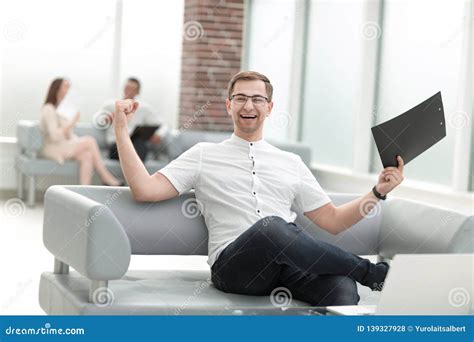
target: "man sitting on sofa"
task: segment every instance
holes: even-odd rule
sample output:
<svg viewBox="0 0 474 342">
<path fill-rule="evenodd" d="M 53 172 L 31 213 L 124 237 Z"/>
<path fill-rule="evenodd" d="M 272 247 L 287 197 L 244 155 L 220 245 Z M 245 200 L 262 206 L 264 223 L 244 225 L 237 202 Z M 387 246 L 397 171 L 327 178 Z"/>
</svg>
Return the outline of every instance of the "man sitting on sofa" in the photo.
<svg viewBox="0 0 474 342">
<path fill-rule="evenodd" d="M 139 126 L 161 126 L 149 140 L 147 141 L 138 136 L 133 139 L 132 142 L 141 160 L 145 161 L 149 149 L 147 143 L 160 144 L 162 136 L 165 133 L 166 127 L 164 127 L 156 111 L 149 105 L 141 101 L 140 109 L 135 114 L 133 119 L 128 122 L 128 131 L 130 135 L 134 132 L 135 128 Z M 128 99 L 135 100 L 140 93 L 141 85 L 140 81 L 136 78 L 131 77 L 127 79 L 123 92 L 123 99 Z M 109 159 L 114 159 L 118 161 L 119 157 L 115 140 L 115 135 L 112 127 L 109 127 L 106 133 L 106 141 L 109 146 Z M 107 101 L 100 112 L 108 114 L 112 120 L 115 101 Z"/>
<path fill-rule="evenodd" d="M 315 224 L 333 234 L 337 234 L 351 227 L 365 216 L 371 209 L 403 180 L 403 160 L 398 156 L 399 167 L 387 167 L 381 172 L 377 183 L 371 191 L 353 201 L 338 207 L 334 206 L 309 169 L 297 155 L 279 150 L 264 140 L 262 136 L 264 122 L 271 112 L 273 87 L 267 77 L 259 73 L 248 71 L 236 74 L 229 82 L 226 108 L 234 123 L 234 131 L 231 138 L 220 143 L 198 143 L 162 169 L 152 175 L 148 173 L 134 149 L 127 130 L 127 121 L 138 108 L 138 102 L 131 100 L 117 100 L 114 116 L 114 126 L 121 165 L 134 198 L 138 201 L 162 201 L 194 189 L 197 203 L 204 217 L 209 233 L 209 259 L 213 285 L 225 292 L 250 295 L 268 295 L 277 287 L 286 287 L 295 298 L 316 306 L 357 304 L 359 300 L 356 281 L 375 290 L 380 290 L 388 270 L 388 264 L 381 262 L 376 264 L 332 245 L 315 239 L 293 222 L 297 215 L 290 209 L 293 203 Z"/>
</svg>

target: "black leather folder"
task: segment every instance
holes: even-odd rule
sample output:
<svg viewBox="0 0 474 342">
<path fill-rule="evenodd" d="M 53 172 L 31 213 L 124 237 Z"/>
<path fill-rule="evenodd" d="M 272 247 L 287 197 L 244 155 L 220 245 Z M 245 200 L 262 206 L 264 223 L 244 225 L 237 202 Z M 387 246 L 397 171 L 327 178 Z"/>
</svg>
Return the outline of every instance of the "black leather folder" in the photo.
<svg viewBox="0 0 474 342">
<path fill-rule="evenodd" d="M 371 128 L 374 139 L 384 168 L 390 166 L 398 166 L 396 156 L 401 155 L 405 165 L 427 150 L 446 136 L 446 127 L 441 92 L 439 92 L 416 106 L 392 119 Z"/>
</svg>

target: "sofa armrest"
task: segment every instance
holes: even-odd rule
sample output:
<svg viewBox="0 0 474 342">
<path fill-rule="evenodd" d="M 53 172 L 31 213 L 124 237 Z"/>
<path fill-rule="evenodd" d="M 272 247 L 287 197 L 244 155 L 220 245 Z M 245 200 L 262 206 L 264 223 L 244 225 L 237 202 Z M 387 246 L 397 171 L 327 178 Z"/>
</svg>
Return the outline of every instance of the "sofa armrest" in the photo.
<svg viewBox="0 0 474 342">
<path fill-rule="evenodd" d="M 153 255 L 207 255 L 208 232 L 203 217 L 200 213 L 193 191 L 165 201 L 155 202 L 139 202 L 134 199 L 128 187 L 94 186 L 61 186 L 66 190 L 74 193 L 80 197 L 74 197 L 73 201 L 88 199 L 97 205 L 103 203 L 107 210 L 119 223 L 121 228 L 128 238 L 132 254 Z"/>
<path fill-rule="evenodd" d="M 39 126 L 38 120 L 19 120 L 17 124 L 16 130 L 17 136 L 17 142 L 19 147 L 22 152 L 31 157 L 36 157 L 41 149 L 43 144 L 43 140 L 41 132 Z"/>
<path fill-rule="evenodd" d="M 61 186 L 51 186 L 45 194 L 45 202 L 43 232 L 43 242 L 47 249 L 59 260 L 69 265 L 85 277 L 96 281 L 119 279 L 126 273 L 130 262 L 131 254 L 130 244 L 126 233 L 118 220 L 107 206 Z"/>
<path fill-rule="evenodd" d="M 460 237 L 459 233 L 460 229 L 464 232 L 470 232 L 474 231 L 474 222 L 468 215 L 440 207 L 431 205 L 416 201 L 397 198 L 392 198 L 388 202 L 383 211 L 380 238 L 380 255 L 386 258 L 391 258 L 396 254 L 416 254 L 431 253 L 436 254 L 453 252 L 460 247 L 453 242 L 456 236 Z"/>
</svg>

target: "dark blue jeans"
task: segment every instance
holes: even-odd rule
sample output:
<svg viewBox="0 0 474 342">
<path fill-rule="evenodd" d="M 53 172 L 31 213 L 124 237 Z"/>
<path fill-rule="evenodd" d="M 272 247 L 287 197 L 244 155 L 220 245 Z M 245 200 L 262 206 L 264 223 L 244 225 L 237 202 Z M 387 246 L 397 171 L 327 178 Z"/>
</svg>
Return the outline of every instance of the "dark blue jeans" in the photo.
<svg viewBox="0 0 474 342">
<path fill-rule="evenodd" d="M 211 268 L 212 280 L 214 286 L 224 292 L 249 295 L 270 295 L 273 290 L 278 287 L 284 287 L 291 292 L 292 298 L 306 302 L 313 306 L 346 305 L 356 305 L 360 298 L 357 291 L 356 281 L 373 289 L 379 289 L 385 278 L 389 266 L 384 263 L 373 264 L 368 260 L 348 252 L 328 243 L 315 239 L 294 223 L 289 223 L 277 216 L 269 216 L 258 221 L 223 250 Z"/>
</svg>

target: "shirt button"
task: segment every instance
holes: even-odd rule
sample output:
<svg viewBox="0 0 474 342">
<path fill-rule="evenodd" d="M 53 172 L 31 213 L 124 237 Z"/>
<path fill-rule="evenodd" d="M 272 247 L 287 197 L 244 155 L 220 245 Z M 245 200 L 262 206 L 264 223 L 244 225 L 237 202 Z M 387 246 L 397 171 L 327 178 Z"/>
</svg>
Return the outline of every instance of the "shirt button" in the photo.
<svg viewBox="0 0 474 342">
<path fill-rule="evenodd" d="M 251 154 L 250 159 L 254 159 L 254 156 L 252 155 Z"/>
<path fill-rule="evenodd" d="M 252 174 L 255 175 L 257 173 L 254 171 L 252 171 Z"/>
<path fill-rule="evenodd" d="M 259 215 L 261 211 L 260 210 L 260 209 L 257 209 L 256 211 Z"/>
<path fill-rule="evenodd" d="M 253 143 L 251 141 L 250 146 L 253 146 Z"/>
<path fill-rule="evenodd" d="M 254 191 L 251 193 L 254 195 L 256 195 L 256 192 Z"/>
</svg>

